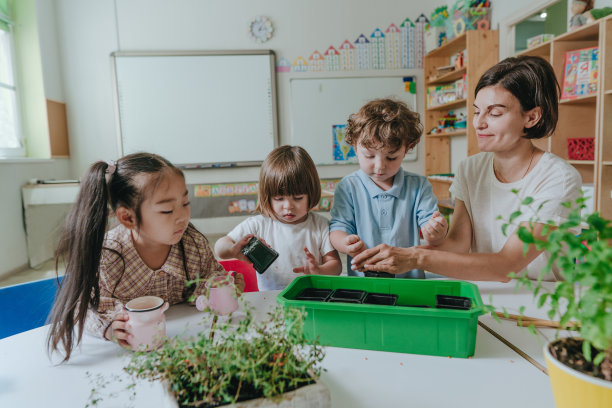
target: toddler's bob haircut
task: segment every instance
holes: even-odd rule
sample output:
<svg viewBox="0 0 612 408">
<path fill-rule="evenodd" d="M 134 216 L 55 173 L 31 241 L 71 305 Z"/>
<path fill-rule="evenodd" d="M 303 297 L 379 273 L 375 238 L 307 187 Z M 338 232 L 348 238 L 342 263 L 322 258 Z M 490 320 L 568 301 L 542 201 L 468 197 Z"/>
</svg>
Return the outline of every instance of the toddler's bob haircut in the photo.
<svg viewBox="0 0 612 408">
<path fill-rule="evenodd" d="M 272 198 L 278 196 L 292 196 L 306 194 L 308 198 L 308 208 L 312 209 L 319 203 L 321 196 L 321 187 L 317 169 L 310 155 L 302 147 L 285 145 L 276 148 L 268 155 L 263 163 L 260 171 L 258 201 L 256 210 L 265 216 L 275 218 L 271 203 Z"/>
<path fill-rule="evenodd" d="M 542 58 L 533 56 L 508 57 L 487 70 L 479 80 L 475 89 L 475 96 L 484 87 L 499 85 L 508 91 L 519 100 L 523 113 L 539 106 L 543 112 L 537 124 L 530 128 L 524 128 L 525 138 L 530 139 L 537 139 L 549 136 L 554 132 L 558 118 L 558 103 L 560 92 L 560 88 L 551 65 Z"/>
<path fill-rule="evenodd" d="M 410 149 L 417 144 L 423 132 L 423 128 L 418 113 L 411 111 L 404 102 L 392 99 L 376 99 L 369 102 L 349 117 L 346 133 L 346 142 L 354 147 L 359 144 L 368 149 L 388 149 L 394 152 L 403 147 Z"/>
</svg>

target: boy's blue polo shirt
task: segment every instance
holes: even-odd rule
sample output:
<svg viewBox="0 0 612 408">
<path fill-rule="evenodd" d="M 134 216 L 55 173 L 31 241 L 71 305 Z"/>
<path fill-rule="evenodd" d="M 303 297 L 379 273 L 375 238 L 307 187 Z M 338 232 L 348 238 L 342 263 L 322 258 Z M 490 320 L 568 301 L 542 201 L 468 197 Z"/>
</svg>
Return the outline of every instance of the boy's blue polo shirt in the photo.
<svg viewBox="0 0 612 408">
<path fill-rule="evenodd" d="M 367 247 L 371 248 L 382 243 L 397 247 L 411 247 L 419 244 L 419 227 L 425 225 L 437 208 L 437 201 L 433 193 L 431 185 L 426 177 L 405 171 L 401 168 L 394 177 L 392 189 L 385 191 L 379 187 L 361 170 L 352 173 L 343 178 L 338 184 L 335 191 L 333 207 L 331 213 L 330 231 L 344 231 L 349 234 L 358 234 Z M 423 271 L 415 269 L 395 276 L 397 277 L 414 278 L 424 278 Z M 361 272 L 352 271 L 350 267 L 352 258 L 347 256 L 348 275 L 363 276 Z"/>
</svg>

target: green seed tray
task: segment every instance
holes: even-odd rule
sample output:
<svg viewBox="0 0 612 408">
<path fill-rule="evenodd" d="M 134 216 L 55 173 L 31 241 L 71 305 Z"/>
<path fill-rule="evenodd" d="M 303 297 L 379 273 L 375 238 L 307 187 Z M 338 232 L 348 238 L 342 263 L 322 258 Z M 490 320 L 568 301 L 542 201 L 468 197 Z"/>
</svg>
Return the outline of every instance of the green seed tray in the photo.
<svg viewBox="0 0 612 408">
<path fill-rule="evenodd" d="M 401 279 L 306 275 L 297 278 L 277 296 L 277 300 L 284 308 L 295 307 L 304 308 L 307 313 L 305 320 L 305 335 L 311 340 L 318 338 L 321 344 L 330 346 L 407 353 L 466 358 L 474 354 L 476 339 L 478 317 L 484 313 L 482 300 L 477 286 L 469 282 L 433 279 L 428 280 L 414 279 Z M 396 306 L 323 302 L 294 299 L 302 290 L 310 287 L 320 289 L 355 289 L 378 293 L 398 295 Z M 436 295 L 451 295 L 471 298 L 472 304 L 470 310 L 435 309 Z M 429 307 L 412 307 L 406 305 L 420 305 Z"/>
</svg>

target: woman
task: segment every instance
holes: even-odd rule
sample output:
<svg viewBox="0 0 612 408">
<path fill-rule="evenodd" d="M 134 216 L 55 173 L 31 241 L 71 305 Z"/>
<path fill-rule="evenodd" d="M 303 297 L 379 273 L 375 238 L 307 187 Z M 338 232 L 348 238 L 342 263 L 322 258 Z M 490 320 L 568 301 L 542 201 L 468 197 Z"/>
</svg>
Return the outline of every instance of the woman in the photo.
<svg viewBox="0 0 612 408">
<path fill-rule="evenodd" d="M 580 195 L 581 179 L 579 173 L 562 159 L 535 146 L 531 140 L 550 136 L 555 129 L 558 117 L 559 86 L 550 63 L 538 57 L 522 57 L 505 59 L 489 69 L 480 79 L 475 90 L 473 127 L 475 127 L 481 152 L 462 161 L 450 190 L 455 198 L 455 208 L 449 233 L 443 242 L 435 247 L 396 248 L 384 244 L 366 250 L 353 258 L 352 269 L 397 273 L 416 268 L 455 278 L 474 280 L 509 281 L 508 273 L 525 271 L 530 278 L 536 278 L 547 260 L 547 255 L 531 246 L 527 252 L 523 253 L 523 244 L 513 230 L 508 229 L 506 237 L 502 232 L 503 220 L 498 219 L 499 214 L 505 218 L 518 209 L 523 197 L 534 198 L 531 208 L 541 207 L 537 213 L 538 219 L 560 222 L 566 219 L 569 211 L 562 203 L 573 201 Z M 524 226 L 534 213 L 524 212 L 517 220 Z M 543 225 L 537 223 L 533 225 L 533 234 L 540 235 Z M 560 275 L 554 272 L 546 280 L 558 280 Z"/>
</svg>

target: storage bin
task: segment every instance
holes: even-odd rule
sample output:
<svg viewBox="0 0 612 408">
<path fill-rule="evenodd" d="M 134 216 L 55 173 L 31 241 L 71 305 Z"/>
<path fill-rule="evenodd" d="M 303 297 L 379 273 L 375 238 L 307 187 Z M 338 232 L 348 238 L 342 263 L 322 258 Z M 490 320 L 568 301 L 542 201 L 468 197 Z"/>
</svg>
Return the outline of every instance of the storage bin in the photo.
<svg viewBox="0 0 612 408">
<path fill-rule="evenodd" d="M 469 282 L 443 280 L 393 279 L 337 276 L 306 275 L 296 279 L 277 296 L 277 300 L 284 308 L 293 307 L 305 308 L 306 312 L 304 331 L 309 340 L 318 339 L 321 344 L 330 346 L 395 352 L 467 358 L 474 354 L 476 339 L 478 316 L 483 314 L 483 303 L 477 286 Z M 362 290 L 371 293 L 397 295 L 396 306 L 324 302 L 313 302 L 295 299 L 305 288 Z M 471 308 L 467 310 L 436 309 L 436 295 L 446 295 L 468 297 L 471 301 Z"/>
<path fill-rule="evenodd" d="M 568 138 L 568 160 L 594 160 L 594 138 Z"/>
</svg>

